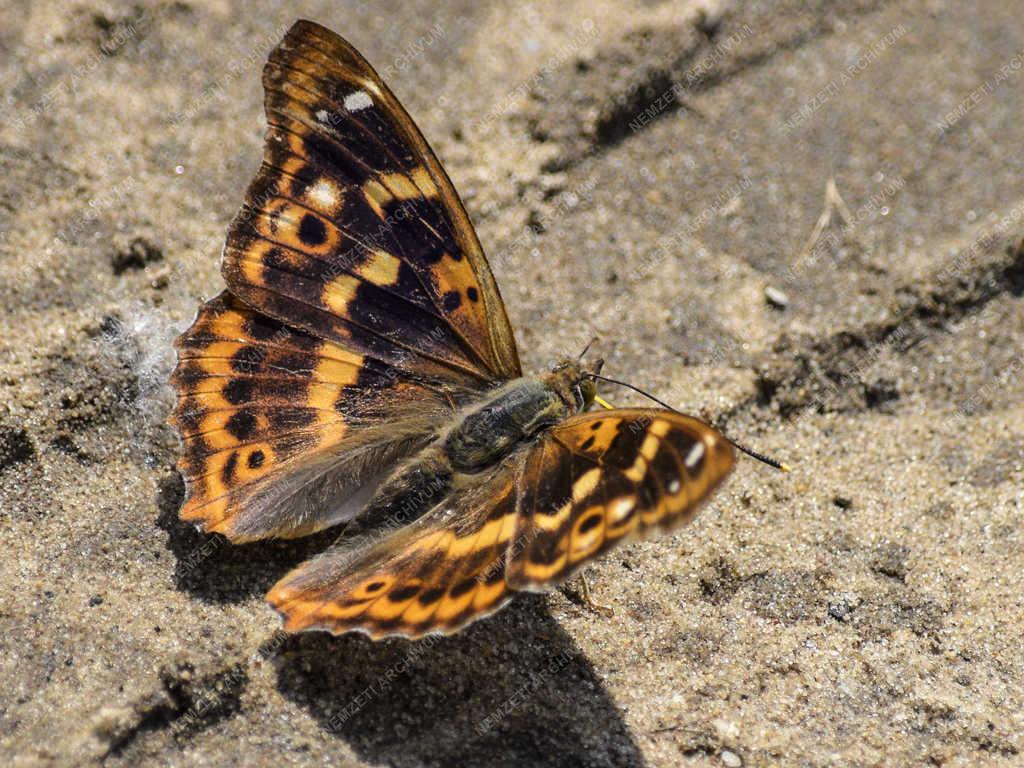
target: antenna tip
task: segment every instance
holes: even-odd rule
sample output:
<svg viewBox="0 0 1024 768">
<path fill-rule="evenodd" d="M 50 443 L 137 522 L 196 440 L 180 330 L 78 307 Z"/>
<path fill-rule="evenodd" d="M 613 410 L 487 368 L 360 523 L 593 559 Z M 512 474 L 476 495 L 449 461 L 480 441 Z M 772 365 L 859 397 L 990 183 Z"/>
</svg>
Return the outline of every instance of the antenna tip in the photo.
<svg viewBox="0 0 1024 768">
<path fill-rule="evenodd" d="M 785 463 L 779 463 L 779 468 L 782 472 L 787 473 L 791 472 L 792 470 L 791 466 Z"/>
</svg>

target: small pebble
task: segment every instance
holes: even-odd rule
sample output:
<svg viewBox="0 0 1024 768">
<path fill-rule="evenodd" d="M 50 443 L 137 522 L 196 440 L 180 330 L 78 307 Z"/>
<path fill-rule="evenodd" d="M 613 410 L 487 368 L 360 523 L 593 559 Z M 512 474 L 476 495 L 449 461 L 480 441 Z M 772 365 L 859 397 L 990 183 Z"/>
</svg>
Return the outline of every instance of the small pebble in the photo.
<svg viewBox="0 0 1024 768">
<path fill-rule="evenodd" d="M 740 768 L 743 764 L 742 759 L 735 753 L 729 750 L 723 750 L 720 756 L 723 764 L 729 768 Z"/>
<path fill-rule="evenodd" d="M 765 286 L 764 293 L 766 299 L 770 306 L 779 309 L 785 309 L 789 304 L 789 297 L 783 291 L 772 286 Z"/>
<path fill-rule="evenodd" d="M 164 267 L 154 273 L 150 281 L 150 287 L 156 290 L 162 290 L 169 285 L 170 272 L 168 268 Z"/>
<path fill-rule="evenodd" d="M 845 600 L 837 603 L 833 603 L 828 606 L 828 614 L 837 621 L 844 622 L 848 620 L 854 609 Z"/>
</svg>

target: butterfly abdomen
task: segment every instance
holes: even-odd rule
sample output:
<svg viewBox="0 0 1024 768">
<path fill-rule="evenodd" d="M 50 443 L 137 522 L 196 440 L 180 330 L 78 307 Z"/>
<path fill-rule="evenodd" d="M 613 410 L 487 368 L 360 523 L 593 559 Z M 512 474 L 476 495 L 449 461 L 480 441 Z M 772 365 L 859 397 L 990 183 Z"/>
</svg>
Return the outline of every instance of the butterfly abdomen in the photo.
<svg viewBox="0 0 1024 768">
<path fill-rule="evenodd" d="M 493 396 L 464 415 L 457 425 L 451 429 L 444 440 L 444 449 L 454 469 L 464 472 L 476 472 L 489 466 L 504 456 L 521 440 L 537 433 L 540 429 L 557 423 L 569 415 L 568 407 L 555 392 L 538 379 L 522 378 L 513 381 L 495 392 Z"/>
<path fill-rule="evenodd" d="M 453 470 L 450 462 L 436 441 L 398 466 L 376 491 L 359 517 L 360 522 L 363 526 L 393 528 L 400 527 L 414 521 L 448 495 L 453 483 Z"/>
</svg>

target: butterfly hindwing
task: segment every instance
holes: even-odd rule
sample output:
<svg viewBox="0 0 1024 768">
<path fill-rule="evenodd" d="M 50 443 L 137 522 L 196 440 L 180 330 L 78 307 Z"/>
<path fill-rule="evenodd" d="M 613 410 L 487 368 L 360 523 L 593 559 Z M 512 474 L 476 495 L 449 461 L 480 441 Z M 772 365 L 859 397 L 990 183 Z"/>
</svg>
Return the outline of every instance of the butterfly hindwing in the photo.
<svg viewBox="0 0 1024 768">
<path fill-rule="evenodd" d="M 517 590 L 542 590 L 565 579 L 575 570 L 628 537 L 656 529 L 668 529 L 688 521 L 733 467 L 733 449 L 726 439 L 700 421 L 665 410 L 623 409 L 606 413 L 582 414 L 555 426 L 532 445 L 519 449 L 482 479 L 445 500 L 410 526 L 331 550 L 287 575 L 272 590 L 267 599 L 284 617 L 287 630 L 324 629 L 337 633 L 357 630 L 374 637 L 393 635 L 415 638 L 430 633 L 450 633 L 501 608 Z"/>
<path fill-rule="evenodd" d="M 516 525 L 517 478 L 522 466 L 522 452 L 518 452 L 473 485 L 453 495 L 408 527 L 369 535 L 360 541 L 339 545 L 288 574 L 269 592 L 267 600 L 284 616 L 287 630 L 325 629 L 338 634 L 356 629 L 375 638 L 393 634 L 415 639 L 426 634 L 451 634 L 477 619 L 497 611 L 513 596 L 505 578 L 506 552 Z"/>
<path fill-rule="evenodd" d="M 444 171 L 408 114 L 362 56 L 337 35 L 311 22 L 298 21 L 270 56 L 264 71 L 268 131 L 264 161 L 229 232 L 222 268 L 230 290 L 256 309 L 317 336 L 410 370 L 474 387 L 521 374 L 512 332 L 495 282 L 464 209 Z"/>
<path fill-rule="evenodd" d="M 450 414 L 449 406 L 437 392 L 374 360 L 290 328 L 255 311 L 225 292 L 202 307 L 195 322 L 177 341 L 178 363 L 171 379 L 180 396 L 172 418 L 182 436 L 185 451 L 179 465 L 188 485 L 189 496 L 179 516 L 239 542 L 267 536 L 302 536 L 351 516 L 357 509 L 339 507 L 349 493 L 370 479 L 376 464 L 411 452 Z M 389 421 L 382 421 L 381 402 L 387 403 Z M 330 468 L 331 479 L 322 479 Z"/>
<path fill-rule="evenodd" d="M 733 446 L 717 432 L 695 418 L 660 409 L 618 409 L 610 411 L 580 414 L 557 425 L 541 438 L 526 460 L 522 482 L 523 492 L 506 574 L 510 587 L 517 590 L 540 590 L 558 582 L 627 537 L 657 529 L 668 529 L 688 522 L 734 466 Z"/>
</svg>

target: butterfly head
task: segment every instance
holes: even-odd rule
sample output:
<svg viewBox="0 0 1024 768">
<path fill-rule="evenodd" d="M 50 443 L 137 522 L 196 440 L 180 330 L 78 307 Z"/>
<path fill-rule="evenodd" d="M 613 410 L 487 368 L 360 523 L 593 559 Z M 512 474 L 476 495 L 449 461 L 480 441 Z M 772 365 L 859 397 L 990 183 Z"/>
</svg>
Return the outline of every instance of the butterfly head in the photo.
<svg viewBox="0 0 1024 768">
<path fill-rule="evenodd" d="M 603 365 L 604 360 L 599 358 L 593 361 L 585 363 L 577 359 L 566 359 L 557 364 L 546 378 L 547 385 L 555 391 L 566 404 L 578 411 L 584 411 L 593 403 L 597 392 L 597 385 L 593 375 L 599 373 Z"/>
</svg>

